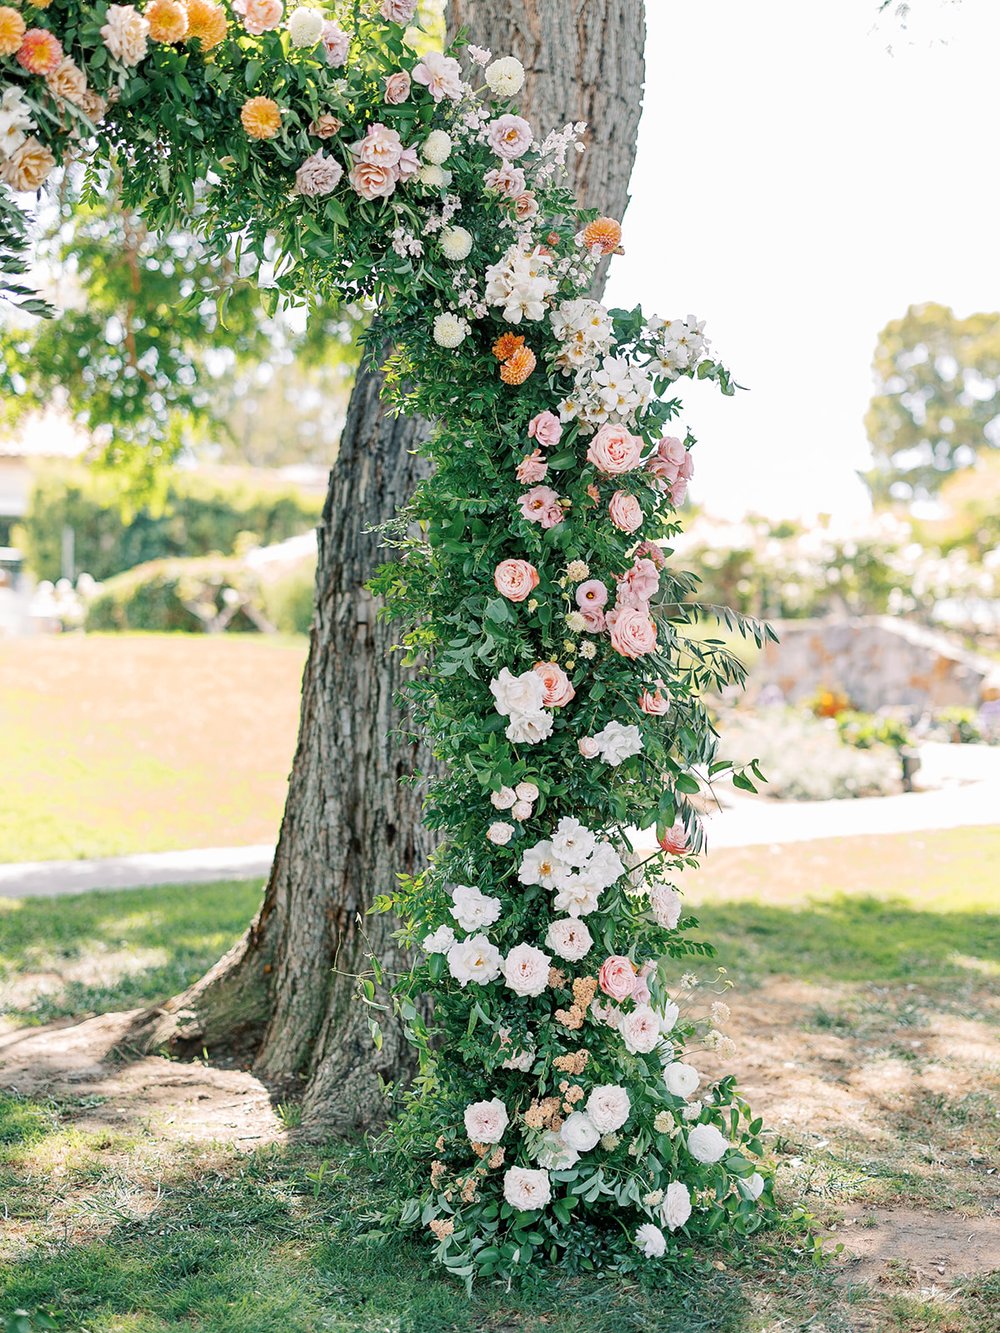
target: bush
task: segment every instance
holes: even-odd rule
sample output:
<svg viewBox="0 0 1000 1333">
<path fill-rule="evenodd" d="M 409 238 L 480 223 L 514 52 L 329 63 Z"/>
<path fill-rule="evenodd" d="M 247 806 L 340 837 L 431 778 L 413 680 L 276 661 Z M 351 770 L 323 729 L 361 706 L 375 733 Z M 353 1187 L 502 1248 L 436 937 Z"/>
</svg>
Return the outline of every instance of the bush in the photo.
<svg viewBox="0 0 1000 1333">
<path fill-rule="evenodd" d="M 317 523 L 323 499 L 290 486 L 268 486 L 253 478 L 231 480 L 180 471 L 169 474 L 162 504 L 127 515 L 122 511 L 117 481 L 108 473 L 77 464 L 45 464 L 38 469 L 26 516 L 16 530 L 16 542 L 24 553 L 26 565 L 38 579 L 57 580 L 61 574 L 61 546 L 64 527 L 75 531 L 75 569 L 85 571 L 101 582 L 150 561 L 188 556 L 230 555 L 236 550 L 241 534 L 250 533 L 258 545 L 268 545 L 306 531 Z"/>
<path fill-rule="evenodd" d="M 315 590 L 315 560 L 306 560 L 288 572 L 262 585 L 263 605 L 266 616 L 280 632 L 307 634 L 312 624 Z"/>
<path fill-rule="evenodd" d="M 85 629 L 93 631 L 205 632 L 206 623 L 184 603 L 199 603 L 207 614 L 224 609 L 228 588 L 247 598 L 255 609 L 262 610 L 262 596 L 258 582 L 247 570 L 242 560 L 230 557 L 203 557 L 203 558 L 153 561 L 125 572 L 103 583 L 87 607 Z M 241 608 L 226 626 L 229 631 L 257 630 L 259 626 Z"/>
</svg>

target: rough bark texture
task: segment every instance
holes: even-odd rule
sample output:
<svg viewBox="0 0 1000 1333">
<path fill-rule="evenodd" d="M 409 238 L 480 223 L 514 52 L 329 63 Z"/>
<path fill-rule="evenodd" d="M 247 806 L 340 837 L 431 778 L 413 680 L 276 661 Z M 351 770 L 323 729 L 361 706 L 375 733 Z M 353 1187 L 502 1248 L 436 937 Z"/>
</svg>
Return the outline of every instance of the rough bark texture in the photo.
<svg viewBox="0 0 1000 1333">
<path fill-rule="evenodd" d="M 380 622 L 363 584 L 382 557 L 380 538 L 370 530 L 389 520 L 411 493 L 423 465 L 412 453 L 423 423 L 392 419 L 379 404 L 380 377 L 362 372 L 354 390 L 319 532 L 316 611 L 305 673 L 299 738 L 276 857 L 259 915 L 242 941 L 198 984 L 158 1013 L 145 1039 L 252 1055 L 255 1073 L 279 1086 L 301 1079 L 304 1095 L 303 1122 L 313 1133 L 344 1132 L 375 1122 L 382 1106 L 379 1078 L 395 1079 L 409 1070 L 408 1054 L 397 1024 L 385 1022 L 382 1052 L 373 1049 L 364 1006 L 353 1002 L 355 980 L 372 945 L 389 970 L 404 965 L 383 915 L 358 922 L 376 894 L 391 890 L 396 872 L 420 869 L 431 845 L 420 823 L 420 792 L 399 782 L 428 759 L 396 734 L 400 721 L 392 700 L 403 679 L 390 628 Z M 542 131 L 581 119 L 591 125 L 587 152 L 576 163 L 583 202 L 619 218 L 625 209 L 641 104 L 644 30 L 642 0 L 451 0 L 449 30 L 466 27 L 477 44 L 518 56 L 528 72 L 523 106 Z"/>
</svg>

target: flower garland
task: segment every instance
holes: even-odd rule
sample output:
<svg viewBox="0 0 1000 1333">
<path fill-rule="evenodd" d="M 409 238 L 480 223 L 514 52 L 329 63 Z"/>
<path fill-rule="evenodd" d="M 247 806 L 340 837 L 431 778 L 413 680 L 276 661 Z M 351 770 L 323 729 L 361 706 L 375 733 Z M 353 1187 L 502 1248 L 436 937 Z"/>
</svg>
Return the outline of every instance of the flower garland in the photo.
<svg viewBox="0 0 1000 1333">
<path fill-rule="evenodd" d="M 750 1233 L 777 1215 L 759 1131 L 730 1076 L 711 1077 L 691 1061 L 698 1047 L 727 1060 L 726 1004 L 707 999 L 680 960 L 712 952 L 692 939 L 671 874 L 691 862 L 703 839 L 691 797 L 721 769 L 703 692 L 741 678 L 726 650 L 685 637 L 693 579 L 671 567 L 669 543 L 692 471 L 691 436 L 666 432 L 681 408 L 673 390 L 680 377 L 708 378 L 733 391 L 698 322 L 610 310 L 588 296 L 597 265 L 622 244 L 618 222 L 580 211 L 564 182 L 567 155 L 582 149 L 579 123 L 540 138 L 511 102 L 523 84 L 519 62 L 468 46 L 466 73 L 455 53 L 418 53 L 411 39 L 416 0 L 285 9 L 280 0 L 151 0 L 145 5 L 50 3 L 0 5 L 0 178 L 11 191 L 35 190 L 67 154 L 120 170 L 126 195 L 155 225 L 192 224 L 243 272 L 256 271 L 274 300 L 340 295 L 380 301 L 380 338 L 394 342 L 386 381 L 397 404 L 441 423 L 425 449 L 436 467 L 400 520 L 399 557 L 372 584 L 409 627 L 403 641 L 423 670 L 412 690 L 412 708 L 448 772 L 431 784 L 427 820 L 447 835 L 432 867 L 380 896 L 376 909 L 396 912 L 418 959 L 407 976 L 386 980 L 422 1061 L 391 1136 L 411 1189 L 396 1217 L 433 1235 L 436 1258 L 458 1277 L 527 1271 L 540 1254 L 576 1268 L 629 1268 L 684 1249 L 690 1238 Z M 656 828 L 655 850 L 639 854 L 634 830 Z"/>
</svg>

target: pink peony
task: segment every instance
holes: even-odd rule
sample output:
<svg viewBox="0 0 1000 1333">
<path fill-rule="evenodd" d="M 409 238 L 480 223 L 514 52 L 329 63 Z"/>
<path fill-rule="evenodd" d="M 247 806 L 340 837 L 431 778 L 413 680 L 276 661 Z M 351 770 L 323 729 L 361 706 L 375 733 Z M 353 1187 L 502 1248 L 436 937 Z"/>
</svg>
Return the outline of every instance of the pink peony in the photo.
<svg viewBox="0 0 1000 1333">
<path fill-rule="evenodd" d="M 607 423 L 601 427 L 591 441 L 586 458 L 604 475 L 618 475 L 631 471 L 640 466 L 643 446 L 641 438 L 631 434 L 622 425 Z"/>
<path fill-rule="evenodd" d="M 595 579 L 589 579 L 578 586 L 575 596 L 578 606 L 583 610 L 593 609 L 597 610 L 604 607 L 608 598 L 608 589 L 602 581 Z"/>
<path fill-rule="evenodd" d="M 398 71 L 384 79 L 384 101 L 390 105 L 398 105 L 406 102 L 409 97 L 411 89 L 411 82 L 409 74 L 405 71 Z"/>
<path fill-rule="evenodd" d="M 657 634 L 655 622 L 646 612 L 627 607 L 617 611 L 610 632 L 612 648 L 624 656 L 634 659 L 655 651 Z"/>
<path fill-rule="evenodd" d="M 507 113 L 491 122 L 487 128 L 487 142 L 497 155 L 507 160 L 520 158 L 530 148 L 532 140 L 532 130 L 530 124 L 522 117 Z"/>
<path fill-rule="evenodd" d="M 327 61 L 332 67 L 341 67 L 346 63 L 350 45 L 350 36 L 333 20 L 324 21 L 320 42 L 324 49 Z"/>
<path fill-rule="evenodd" d="M 529 438 L 533 438 L 541 447 L 550 448 L 559 443 L 562 435 L 562 425 L 558 417 L 549 410 L 544 410 L 532 418 L 528 423 L 527 432 Z"/>
<path fill-rule="evenodd" d="M 507 198 L 515 199 L 526 191 L 526 180 L 524 172 L 521 168 L 513 166 L 510 162 L 504 162 L 500 167 L 489 170 L 484 177 L 484 183 L 486 188 L 497 192 Z"/>
<path fill-rule="evenodd" d="M 436 103 L 445 98 L 456 100 L 462 95 L 461 67 L 456 59 L 444 56 L 441 52 L 431 51 L 414 67 L 412 75 L 414 81 L 426 87 Z"/>
<path fill-rule="evenodd" d="M 627 533 L 635 532 L 642 524 L 643 516 L 641 507 L 635 496 L 623 491 L 616 491 L 609 504 L 609 515 L 612 523 L 620 530 Z"/>
<path fill-rule="evenodd" d="M 539 582 L 539 575 L 534 566 L 524 559 L 509 559 L 498 563 L 494 573 L 494 583 L 499 593 L 510 601 L 519 602 L 526 600 Z"/>
<path fill-rule="evenodd" d="M 303 161 L 296 173 L 296 192 L 303 196 L 314 197 L 328 194 L 334 190 L 342 177 L 344 171 L 335 158 L 326 157 L 320 149 Z"/>
<path fill-rule="evenodd" d="M 563 520 L 564 514 L 559 502 L 558 493 L 547 486 L 534 486 L 531 490 L 518 498 L 522 516 L 529 521 L 538 523 L 544 528 L 554 527 Z"/>
<path fill-rule="evenodd" d="M 349 173 L 350 184 L 361 197 L 369 201 L 381 198 L 387 198 L 394 192 L 396 185 L 396 174 L 394 168 L 358 161 Z"/>
<path fill-rule="evenodd" d="M 620 1003 L 630 997 L 635 989 L 636 973 L 634 966 L 628 956 L 612 955 L 607 958 L 600 968 L 598 976 L 598 982 L 602 992 Z"/>
<path fill-rule="evenodd" d="M 416 11 L 417 5 L 417 0 L 382 0 L 380 11 L 383 18 L 390 22 L 394 22 L 404 26 L 410 23 Z"/>
<path fill-rule="evenodd" d="M 537 449 L 521 460 L 516 469 L 516 478 L 519 483 L 527 485 L 532 485 L 545 480 L 549 466 L 542 460 L 541 451 Z"/>
<path fill-rule="evenodd" d="M 648 688 L 644 688 L 639 697 L 639 707 L 646 714 L 652 716 L 663 716 L 669 711 L 670 705 L 669 696 L 665 696 L 659 687 L 653 693 Z"/>
<path fill-rule="evenodd" d="M 564 670 L 555 662 L 540 662 L 535 664 L 533 670 L 541 679 L 544 685 L 543 706 L 548 707 L 563 707 L 575 697 L 575 690 Z"/>
<path fill-rule="evenodd" d="M 659 576 L 655 564 L 650 559 L 637 559 L 631 568 L 618 581 L 616 592 L 617 606 L 630 606 L 637 609 L 648 609 L 648 603 L 659 589 Z"/>
</svg>

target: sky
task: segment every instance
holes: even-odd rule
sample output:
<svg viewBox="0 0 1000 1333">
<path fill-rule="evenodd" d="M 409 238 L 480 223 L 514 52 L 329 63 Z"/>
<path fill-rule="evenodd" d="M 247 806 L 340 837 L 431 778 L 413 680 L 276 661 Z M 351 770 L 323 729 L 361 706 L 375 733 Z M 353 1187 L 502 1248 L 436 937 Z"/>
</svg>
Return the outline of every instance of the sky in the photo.
<svg viewBox="0 0 1000 1333">
<path fill-rule="evenodd" d="M 854 473 L 870 461 L 863 419 L 872 390 L 871 361 L 879 330 L 911 304 L 937 300 L 962 314 L 1000 309 L 1000 265 L 998 261 L 997 70 L 1000 53 L 1000 0 L 913 0 L 908 28 L 876 16 L 877 0 L 647 0 L 646 86 L 630 206 L 624 221 L 624 256 L 614 261 L 605 301 L 671 317 L 694 313 L 704 321 L 715 352 L 749 391 L 726 400 L 707 384 L 684 385 L 682 420 L 698 438 L 692 498 L 716 515 L 860 516 L 869 510 L 866 490 Z"/>
</svg>

